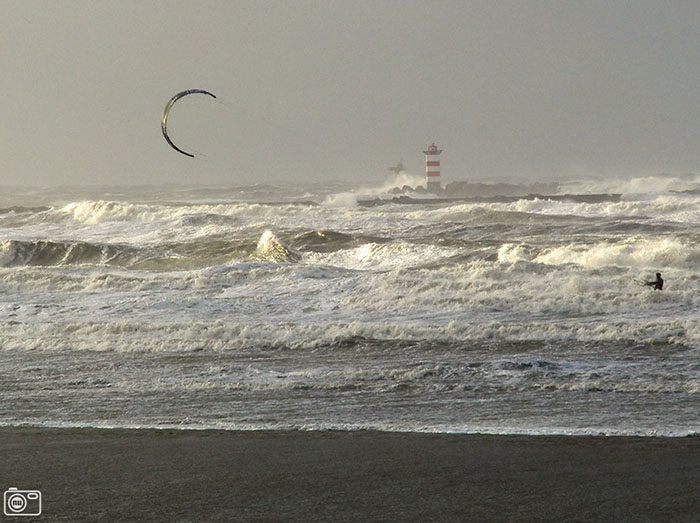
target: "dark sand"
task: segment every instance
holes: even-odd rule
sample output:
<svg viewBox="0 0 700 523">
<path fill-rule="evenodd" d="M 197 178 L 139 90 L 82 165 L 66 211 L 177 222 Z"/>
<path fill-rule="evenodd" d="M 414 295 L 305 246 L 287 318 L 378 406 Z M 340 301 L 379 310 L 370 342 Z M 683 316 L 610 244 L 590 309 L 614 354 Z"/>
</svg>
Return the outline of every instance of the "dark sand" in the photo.
<svg viewBox="0 0 700 523">
<path fill-rule="evenodd" d="M 247 432 L 6 428 L 0 430 L 0 488 L 40 489 L 43 494 L 43 521 L 193 521 L 592 521 L 700 521 L 700 438 L 534 437 L 358 432 Z M 2 521 L 32 521 L 38 518 L 0 517 Z"/>
</svg>

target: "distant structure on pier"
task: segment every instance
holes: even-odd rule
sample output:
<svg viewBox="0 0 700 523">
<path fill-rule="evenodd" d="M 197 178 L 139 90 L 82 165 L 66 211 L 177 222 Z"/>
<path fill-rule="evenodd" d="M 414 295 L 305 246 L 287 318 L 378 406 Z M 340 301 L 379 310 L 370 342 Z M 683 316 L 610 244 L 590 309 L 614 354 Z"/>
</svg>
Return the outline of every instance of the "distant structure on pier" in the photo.
<svg viewBox="0 0 700 523">
<path fill-rule="evenodd" d="M 387 169 L 397 175 L 405 172 L 405 168 L 402 162 L 402 160 L 400 160 L 398 164 L 395 166 L 390 167 Z"/>
<path fill-rule="evenodd" d="M 426 188 L 428 192 L 437 193 L 442 191 L 440 176 L 441 175 L 439 154 L 443 151 L 437 147 L 434 142 L 424 151 L 426 166 Z"/>
</svg>

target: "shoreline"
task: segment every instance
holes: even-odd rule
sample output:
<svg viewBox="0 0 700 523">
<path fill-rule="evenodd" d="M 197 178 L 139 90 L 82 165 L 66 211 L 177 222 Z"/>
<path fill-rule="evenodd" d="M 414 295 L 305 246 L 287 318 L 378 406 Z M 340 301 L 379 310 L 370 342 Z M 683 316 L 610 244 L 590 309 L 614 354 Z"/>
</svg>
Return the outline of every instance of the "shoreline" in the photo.
<svg viewBox="0 0 700 523">
<path fill-rule="evenodd" d="M 311 521 L 367 521 L 381 519 L 401 521 L 607 521 L 691 521 L 700 514 L 700 441 L 699 437 L 507 435 L 359 431 L 239 431 L 200 429 L 50 428 L 0 426 L 0 488 L 36 489 L 42 491 L 43 517 L 51 521 L 253 521 L 264 520 Z"/>
<path fill-rule="evenodd" d="M 694 430 L 689 432 L 680 434 L 673 433 L 625 433 L 610 431 L 587 432 L 577 433 L 555 432 L 503 432 L 484 430 L 465 431 L 453 430 L 437 430 L 387 429 L 372 427 L 317 427 L 311 428 L 291 426 L 287 427 L 219 427 L 188 425 L 126 425 L 114 426 L 83 424 L 61 424 L 50 425 L 27 423 L 0 425 L 0 433 L 5 430 L 26 429 L 68 431 L 76 430 L 115 431 L 135 431 L 176 432 L 253 433 L 355 433 L 402 434 L 460 436 L 517 437 L 589 438 L 669 439 L 700 438 L 700 432 Z"/>
</svg>

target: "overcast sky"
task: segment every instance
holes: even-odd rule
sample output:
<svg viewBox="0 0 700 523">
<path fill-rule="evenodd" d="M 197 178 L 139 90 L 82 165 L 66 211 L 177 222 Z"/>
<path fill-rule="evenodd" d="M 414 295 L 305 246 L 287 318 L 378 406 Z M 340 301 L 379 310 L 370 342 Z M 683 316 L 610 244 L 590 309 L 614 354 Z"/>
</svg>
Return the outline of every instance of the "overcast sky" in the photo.
<svg viewBox="0 0 700 523">
<path fill-rule="evenodd" d="M 442 149 L 443 179 L 511 180 L 578 176 L 700 172 L 700 4 L 697 0 L 477 1 L 240 1 L 22 1 L 4 0 L 0 28 L 0 47 L 2 111 L 0 115 L 0 184 L 217 183 L 243 184 L 280 180 L 383 180 L 399 158 L 415 174 L 424 172 L 422 150 L 434 140 Z M 192 160 L 169 148 L 160 133 L 161 113 L 170 96 L 187 88 L 206 88 L 219 99 L 181 100 L 172 111 L 170 124 L 174 141 L 203 155 Z"/>
</svg>

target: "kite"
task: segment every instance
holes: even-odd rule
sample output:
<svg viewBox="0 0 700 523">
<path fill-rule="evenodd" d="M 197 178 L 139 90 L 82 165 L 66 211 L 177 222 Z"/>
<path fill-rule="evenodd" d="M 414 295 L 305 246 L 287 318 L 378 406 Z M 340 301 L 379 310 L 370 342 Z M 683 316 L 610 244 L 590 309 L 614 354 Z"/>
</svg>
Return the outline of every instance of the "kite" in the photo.
<svg viewBox="0 0 700 523">
<path fill-rule="evenodd" d="M 161 127 L 164 138 L 170 146 L 180 153 L 193 158 L 195 156 L 183 150 L 173 143 L 168 134 L 167 121 L 170 111 L 174 104 L 182 97 L 192 94 L 204 94 L 216 98 L 215 95 L 205 90 L 199 89 L 190 89 L 178 93 L 170 99 L 165 108 L 163 113 Z"/>
</svg>

